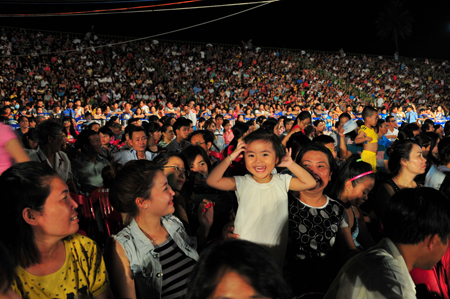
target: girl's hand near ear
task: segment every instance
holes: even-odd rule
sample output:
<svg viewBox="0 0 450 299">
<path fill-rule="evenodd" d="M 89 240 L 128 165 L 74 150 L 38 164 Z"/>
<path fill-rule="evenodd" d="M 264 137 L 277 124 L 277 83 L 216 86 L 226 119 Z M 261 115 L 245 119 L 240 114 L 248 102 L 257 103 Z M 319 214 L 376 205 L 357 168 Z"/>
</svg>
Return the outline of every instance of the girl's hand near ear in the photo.
<svg viewBox="0 0 450 299">
<path fill-rule="evenodd" d="M 239 157 L 240 156 L 243 151 L 244 153 L 246 149 L 246 145 L 244 141 L 240 141 L 237 145 L 235 149 L 229 156 L 233 162 L 237 157 Z"/>
<path fill-rule="evenodd" d="M 291 155 L 292 151 L 292 149 L 290 148 L 288 149 L 286 149 L 286 154 L 277 166 L 280 167 L 289 167 L 293 164 L 291 163 L 295 163 L 292 159 Z"/>
</svg>

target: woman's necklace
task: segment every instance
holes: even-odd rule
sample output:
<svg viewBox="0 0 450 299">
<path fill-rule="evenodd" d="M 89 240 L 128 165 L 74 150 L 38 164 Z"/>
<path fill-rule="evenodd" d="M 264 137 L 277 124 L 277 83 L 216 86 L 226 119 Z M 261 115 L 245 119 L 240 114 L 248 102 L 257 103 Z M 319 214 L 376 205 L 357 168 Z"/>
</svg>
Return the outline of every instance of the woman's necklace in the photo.
<svg viewBox="0 0 450 299">
<path fill-rule="evenodd" d="M 145 151 L 143 157 L 140 156 L 138 152 L 137 155 L 138 160 L 145 160 L 146 158 Z"/>
</svg>

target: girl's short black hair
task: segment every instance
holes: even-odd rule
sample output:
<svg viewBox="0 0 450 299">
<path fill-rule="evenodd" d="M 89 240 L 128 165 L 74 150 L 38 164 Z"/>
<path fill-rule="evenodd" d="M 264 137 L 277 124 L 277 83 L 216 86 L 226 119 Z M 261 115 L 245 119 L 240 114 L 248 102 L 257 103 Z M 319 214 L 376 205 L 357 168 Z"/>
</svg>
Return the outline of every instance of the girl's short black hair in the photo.
<svg viewBox="0 0 450 299">
<path fill-rule="evenodd" d="M 249 144 L 255 141 L 260 141 L 272 144 L 273 148 L 274 148 L 277 160 L 276 164 L 280 163 L 283 158 L 286 154 L 286 151 L 279 138 L 272 132 L 266 130 L 262 128 L 261 128 L 257 130 L 256 130 L 244 137 L 243 141 L 248 145 Z"/>
</svg>

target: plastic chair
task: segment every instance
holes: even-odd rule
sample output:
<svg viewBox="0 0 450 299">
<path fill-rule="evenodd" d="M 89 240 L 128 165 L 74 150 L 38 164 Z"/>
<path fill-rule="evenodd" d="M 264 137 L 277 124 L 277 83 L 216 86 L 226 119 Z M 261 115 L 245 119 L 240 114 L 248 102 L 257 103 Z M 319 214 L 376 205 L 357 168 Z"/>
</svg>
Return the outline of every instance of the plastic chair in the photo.
<svg viewBox="0 0 450 299">
<path fill-rule="evenodd" d="M 92 218 L 90 208 L 90 204 L 88 199 L 85 195 L 81 195 L 71 192 L 70 191 L 70 195 L 73 200 L 77 203 L 79 207 L 78 209 L 79 213 L 77 213 L 83 217 L 79 217 L 80 219 L 80 231 L 82 231 L 86 232 L 88 237 L 93 238 L 94 232 L 92 224 Z"/>
<path fill-rule="evenodd" d="M 113 234 L 119 232 L 123 227 L 122 217 L 121 213 L 117 211 L 110 205 L 109 196 L 109 189 L 105 188 L 97 188 L 90 195 L 89 199 L 91 206 L 91 210 L 93 214 L 95 220 L 95 212 L 93 208 L 94 204 L 98 201 L 100 208 L 102 217 L 104 221 L 107 231 L 107 235 L 108 237 Z"/>
<path fill-rule="evenodd" d="M 81 210 L 83 214 L 82 216 L 87 220 L 90 221 L 92 217 L 91 218 L 90 208 L 90 204 L 88 199 L 85 195 L 81 195 L 71 192 L 70 191 L 70 195 L 73 200 L 82 208 Z"/>
</svg>

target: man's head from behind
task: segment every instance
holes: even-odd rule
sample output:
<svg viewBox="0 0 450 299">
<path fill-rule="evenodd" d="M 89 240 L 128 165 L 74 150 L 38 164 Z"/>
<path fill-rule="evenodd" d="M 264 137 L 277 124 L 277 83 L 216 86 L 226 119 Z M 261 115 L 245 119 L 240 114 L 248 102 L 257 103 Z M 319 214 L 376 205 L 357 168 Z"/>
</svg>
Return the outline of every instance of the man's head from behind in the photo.
<svg viewBox="0 0 450 299">
<path fill-rule="evenodd" d="M 448 239 L 450 235 L 450 200 L 440 192 L 432 188 L 423 187 L 414 189 L 407 188 L 401 190 L 392 197 L 387 205 L 382 217 L 382 221 L 384 230 L 384 236 L 387 237 L 396 244 L 407 245 L 420 245 L 427 250 L 420 250 L 420 256 L 416 256 L 417 260 L 413 266 L 425 269 L 430 269 L 440 260 L 447 249 L 448 245 Z"/>
</svg>

